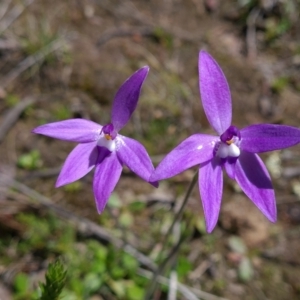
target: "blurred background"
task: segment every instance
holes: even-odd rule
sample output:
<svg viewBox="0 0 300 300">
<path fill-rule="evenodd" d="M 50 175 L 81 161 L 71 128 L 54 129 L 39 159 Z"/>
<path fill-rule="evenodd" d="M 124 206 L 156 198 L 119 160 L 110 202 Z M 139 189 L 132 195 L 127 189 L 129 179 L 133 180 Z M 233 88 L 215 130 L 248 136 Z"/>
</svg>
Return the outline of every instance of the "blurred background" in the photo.
<svg viewBox="0 0 300 300">
<path fill-rule="evenodd" d="M 222 67 L 231 88 L 233 105 L 233 124 L 240 128 L 255 123 L 272 123 L 298 126 L 300 114 L 300 0 L 242 0 L 232 1 L 210 0 L 52 0 L 1 0 L 0 5 L 0 299 L 34 299 L 37 295 L 38 283 L 44 280 L 47 265 L 60 257 L 68 271 L 63 300 L 92 299 L 144 299 L 152 288 L 152 299 L 201 299 L 207 300 L 230 299 L 299 299 L 300 295 L 300 145 L 287 150 L 269 153 L 262 156 L 271 174 L 277 198 L 278 222 L 272 225 L 256 208 L 233 181 L 224 176 L 225 183 L 222 207 L 218 224 L 212 234 L 206 234 L 201 202 L 197 186 L 193 190 L 187 205 L 170 236 L 166 236 L 197 168 L 185 172 L 169 180 L 161 182 L 157 190 L 124 168 L 123 174 L 102 216 L 97 214 L 92 191 L 93 173 L 70 185 L 55 189 L 55 182 L 61 166 L 74 144 L 31 134 L 31 130 L 41 124 L 72 118 L 87 118 L 103 125 L 110 120 L 110 108 L 117 89 L 137 69 L 145 65 L 150 65 L 150 73 L 144 85 L 138 106 L 129 123 L 120 133 L 137 139 L 144 144 L 156 166 L 163 157 L 186 137 L 197 132 L 212 133 L 202 108 L 198 88 L 198 51 L 204 49 L 211 53 Z M 177 278 L 177 296 L 171 294 L 169 277 Z M 153 289 L 150 283 L 155 270 L 163 265 L 155 280 L 159 282 Z"/>
</svg>

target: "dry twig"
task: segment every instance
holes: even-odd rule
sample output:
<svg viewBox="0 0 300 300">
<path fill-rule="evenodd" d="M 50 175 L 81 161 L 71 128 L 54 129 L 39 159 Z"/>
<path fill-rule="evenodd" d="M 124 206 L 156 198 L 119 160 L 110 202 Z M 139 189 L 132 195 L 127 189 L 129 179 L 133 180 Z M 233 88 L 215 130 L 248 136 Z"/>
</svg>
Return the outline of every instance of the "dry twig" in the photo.
<svg viewBox="0 0 300 300">
<path fill-rule="evenodd" d="M 260 9 L 256 8 L 254 8 L 250 13 L 247 19 L 247 28 L 246 39 L 247 51 L 247 55 L 249 60 L 252 61 L 256 58 L 257 54 L 256 39 L 256 21 L 260 13 Z"/>
<path fill-rule="evenodd" d="M 141 28 L 125 29 L 117 29 L 109 30 L 103 34 L 99 40 L 98 39 L 97 46 L 99 47 L 101 46 L 110 40 L 114 38 L 124 37 L 137 36 L 153 36 L 155 32 L 153 31 L 155 30 L 148 27 L 143 27 L 145 28 Z"/>
<path fill-rule="evenodd" d="M 14 6 L 3 20 L 1 21 L 0 26 L 0 37 L 14 22 L 24 11 L 28 6 L 32 4 L 35 0 L 25 0 L 23 5 L 19 5 L 19 4 Z M 6 12 L 6 10 L 4 10 L 4 15 Z"/>
<path fill-rule="evenodd" d="M 134 28 L 126 30 L 118 28 L 110 30 L 104 33 L 97 42 L 97 47 L 101 46 L 105 43 L 114 38 L 121 37 L 125 37 L 138 35 L 143 36 L 150 37 L 155 35 L 158 29 L 160 29 L 167 34 L 186 42 L 192 42 L 199 41 L 199 35 L 194 35 L 187 31 L 178 27 L 171 25 L 157 23 L 157 20 L 152 20 L 147 16 L 139 11 L 134 4 L 130 1 L 124 1 L 118 8 L 108 1 L 98 0 L 97 3 L 104 9 L 115 16 L 118 20 L 122 17 L 129 18 L 134 20 L 140 23 L 146 27 L 138 28 Z"/>
<path fill-rule="evenodd" d="M 35 98 L 28 97 L 23 100 L 18 104 L 11 109 L 6 115 L 3 121 L 0 126 L 0 145 L 1 143 L 8 132 L 17 121 L 22 113 L 26 108 L 34 103 L 39 99 Z"/>
<path fill-rule="evenodd" d="M 0 283 L 0 300 L 12 300 L 13 298 L 12 293 L 1 281 Z"/>
<path fill-rule="evenodd" d="M 150 300 L 156 288 L 157 278 L 162 274 L 163 274 L 170 261 L 171 261 L 173 257 L 177 252 L 184 239 L 180 238 L 177 242 L 171 249 L 162 263 L 160 264 L 158 269 L 154 272 L 153 276 L 146 293 L 145 299 L 149 299 Z M 171 225 L 168 230 L 167 234 L 164 237 L 164 241 L 160 253 L 163 253 L 169 238 L 173 231 L 174 227 L 180 220 L 182 216 L 183 211 L 185 207 L 193 189 L 197 181 L 198 175 L 198 173 L 196 173 L 193 178 L 187 191 L 184 199 L 179 210 L 174 217 L 173 221 Z"/>
<path fill-rule="evenodd" d="M 168 300 L 176 300 L 177 298 L 178 282 L 178 278 L 176 269 L 177 265 L 177 257 L 178 251 L 174 256 L 174 261 L 171 267 L 171 272 L 169 282 L 169 289 Z M 175 225 L 174 224 L 173 233 L 173 237 L 175 242 L 177 243 L 179 242 L 181 237 L 180 222 L 178 219 Z M 174 214 L 176 213 L 174 210 Z"/>
<path fill-rule="evenodd" d="M 0 8 L 0 20 L 2 19 L 8 10 L 9 7 L 12 1 L 13 0 L 8 0 L 0 5 L 3 5 Z"/>
<path fill-rule="evenodd" d="M 0 39 L 0 49 L 3 50 L 13 50 L 19 48 L 20 46 L 17 42 L 11 39 Z"/>
<path fill-rule="evenodd" d="M 58 39 L 53 41 L 41 50 L 30 56 L 29 56 L 19 63 L 14 69 L 10 71 L 2 81 L 0 84 L 1 87 L 4 88 L 17 78 L 18 76 L 26 70 L 31 67 L 35 64 L 43 60 L 46 56 L 55 51 L 56 51 L 61 48 L 65 45 L 65 40 L 61 39 Z"/>
<path fill-rule="evenodd" d="M 188 300 L 197 300 L 201 299 L 206 300 L 228 300 L 225 298 L 219 297 L 206 292 L 204 292 L 198 289 L 189 287 L 183 284 L 179 283 L 178 284 L 178 291 Z M 142 269 L 138 269 L 138 274 L 146 278 L 151 279 L 152 275 L 152 273 L 153 272 Z M 169 279 L 163 276 L 159 275 L 157 278 L 158 283 L 167 286 L 169 285 Z"/>
</svg>

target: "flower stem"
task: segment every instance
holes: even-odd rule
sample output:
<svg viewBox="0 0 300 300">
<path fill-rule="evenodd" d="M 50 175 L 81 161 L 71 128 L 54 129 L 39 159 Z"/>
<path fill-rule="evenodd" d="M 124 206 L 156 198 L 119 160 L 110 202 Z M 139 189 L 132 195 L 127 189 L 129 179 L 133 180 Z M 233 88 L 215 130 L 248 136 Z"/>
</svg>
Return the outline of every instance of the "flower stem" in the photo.
<svg viewBox="0 0 300 300">
<path fill-rule="evenodd" d="M 162 262 L 154 273 L 149 285 L 144 300 L 148 300 L 152 299 L 152 296 L 156 288 L 157 284 L 157 279 L 164 271 L 167 265 L 171 259 L 178 250 L 180 246 L 184 239 L 180 238 L 181 239 L 177 242 L 175 246 L 171 248 L 165 259 Z M 187 203 L 193 189 L 197 181 L 198 177 L 198 171 L 194 176 L 189 186 L 184 199 L 180 208 L 174 217 L 173 221 L 166 234 L 164 237 L 163 244 L 160 252 L 157 259 L 160 260 L 161 256 L 165 249 L 168 241 L 173 231 L 175 224 L 179 223 L 182 216 L 183 211 Z"/>
</svg>

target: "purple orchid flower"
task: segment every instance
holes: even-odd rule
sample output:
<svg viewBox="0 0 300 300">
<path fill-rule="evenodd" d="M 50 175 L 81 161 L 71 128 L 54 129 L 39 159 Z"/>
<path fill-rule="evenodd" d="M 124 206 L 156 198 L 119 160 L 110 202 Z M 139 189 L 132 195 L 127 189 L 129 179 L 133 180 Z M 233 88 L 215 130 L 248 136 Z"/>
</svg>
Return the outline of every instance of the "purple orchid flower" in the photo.
<svg viewBox="0 0 300 300">
<path fill-rule="evenodd" d="M 167 155 L 158 166 L 150 178 L 150 180 L 156 181 L 172 177 L 193 166 L 200 165 L 200 170 L 198 182 L 206 223 L 206 228 L 209 233 L 213 230 L 217 222 L 221 204 L 223 185 L 222 169 L 225 169 L 230 178 L 235 179 L 244 192 L 270 221 L 275 222 L 277 213 L 276 208 L 275 196 L 270 176 L 263 162 L 256 153 L 282 149 L 300 143 L 300 130 L 290 126 L 267 124 L 261 124 L 251 125 L 241 130 L 231 124 L 232 118 L 232 108 L 230 90 L 226 79 L 221 69 L 215 60 L 205 51 L 200 51 L 199 58 L 200 92 L 205 113 L 211 125 L 218 135 L 195 134 L 187 138 Z"/>
<path fill-rule="evenodd" d="M 83 177 L 95 167 L 93 186 L 97 209 L 100 214 L 103 211 L 107 202 L 119 179 L 122 171 L 122 165 L 124 164 L 131 170 L 143 179 L 148 182 L 150 176 L 153 172 L 154 168 L 146 149 L 137 141 L 119 134 L 119 130 L 125 126 L 136 107 L 142 86 L 150 68 L 146 66 L 140 69 L 124 82 L 116 94 L 113 104 L 111 116 L 111 123 L 102 126 L 91 121 L 83 119 L 73 119 L 46 124 L 35 128 L 32 132 L 63 140 L 75 142 L 79 143 L 68 156 L 63 166 L 56 183 L 56 188 L 73 182 Z M 157 187 L 157 182 L 150 182 L 153 185 Z"/>
</svg>

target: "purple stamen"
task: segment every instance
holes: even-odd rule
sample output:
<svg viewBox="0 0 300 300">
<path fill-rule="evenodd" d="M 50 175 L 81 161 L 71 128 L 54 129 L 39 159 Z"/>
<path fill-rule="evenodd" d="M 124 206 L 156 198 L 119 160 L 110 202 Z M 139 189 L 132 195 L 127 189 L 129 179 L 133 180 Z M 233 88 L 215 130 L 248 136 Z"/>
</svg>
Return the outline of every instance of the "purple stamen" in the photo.
<svg viewBox="0 0 300 300">
<path fill-rule="evenodd" d="M 105 125 L 104 125 L 102 129 L 102 131 L 106 137 L 110 137 L 110 139 L 114 140 L 117 135 L 117 133 L 114 129 L 114 127 L 112 123 L 110 123 Z"/>
<path fill-rule="evenodd" d="M 238 128 L 234 126 L 230 126 L 220 137 L 220 138 L 223 143 L 227 143 L 231 141 L 234 137 L 236 137 L 240 140 L 241 139 L 241 135 L 239 130 Z"/>
</svg>

